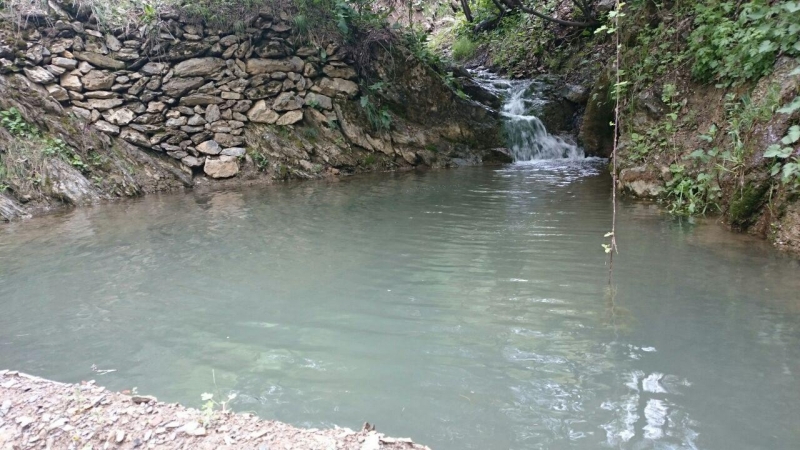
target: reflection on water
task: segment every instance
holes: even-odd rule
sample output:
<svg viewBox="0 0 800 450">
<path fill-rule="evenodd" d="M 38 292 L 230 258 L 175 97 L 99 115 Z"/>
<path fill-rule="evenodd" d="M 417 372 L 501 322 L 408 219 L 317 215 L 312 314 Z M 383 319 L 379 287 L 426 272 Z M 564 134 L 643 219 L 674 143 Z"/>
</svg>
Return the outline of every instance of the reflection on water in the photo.
<svg viewBox="0 0 800 450">
<path fill-rule="evenodd" d="M 671 448 L 676 449 L 797 448 L 800 405 L 800 280 L 798 263 L 774 254 L 763 242 L 728 233 L 713 224 L 672 221 L 651 204 L 622 204 L 618 229 L 621 254 L 615 263 L 615 289 L 609 289 L 601 238 L 610 226 L 610 186 L 602 162 L 542 162 L 497 169 L 482 168 L 358 177 L 334 183 L 312 182 L 246 190 L 158 196 L 0 227 L 0 365 L 66 381 L 94 378 L 113 389 L 137 387 L 162 399 L 198 407 L 200 393 L 214 389 L 211 370 L 220 389 L 239 392 L 234 409 L 307 426 L 358 426 L 367 419 L 388 434 L 410 436 L 437 449 Z M 101 377 L 91 372 L 91 364 L 118 371 Z"/>
</svg>

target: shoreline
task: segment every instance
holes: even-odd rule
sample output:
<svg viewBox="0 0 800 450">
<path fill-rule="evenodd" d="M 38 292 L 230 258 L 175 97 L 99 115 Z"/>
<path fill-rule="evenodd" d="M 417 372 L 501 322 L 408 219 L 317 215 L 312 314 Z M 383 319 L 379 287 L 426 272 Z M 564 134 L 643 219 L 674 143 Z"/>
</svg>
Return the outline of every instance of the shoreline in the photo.
<svg viewBox="0 0 800 450">
<path fill-rule="evenodd" d="M 0 450 L 45 448 L 62 449 L 120 448 L 157 449 L 350 449 L 361 450 L 408 449 L 431 450 L 406 438 L 392 438 L 377 432 L 367 423 L 360 432 L 345 428 L 323 429 L 302 429 L 281 422 L 261 419 L 250 413 L 238 414 L 215 407 L 212 413 L 172 403 L 159 402 L 155 397 L 137 394 L 131 395 L 110 391 L 90 381 L 77 384 L 62 383 L 10 370 L 0 370 Z"/>
</svg>

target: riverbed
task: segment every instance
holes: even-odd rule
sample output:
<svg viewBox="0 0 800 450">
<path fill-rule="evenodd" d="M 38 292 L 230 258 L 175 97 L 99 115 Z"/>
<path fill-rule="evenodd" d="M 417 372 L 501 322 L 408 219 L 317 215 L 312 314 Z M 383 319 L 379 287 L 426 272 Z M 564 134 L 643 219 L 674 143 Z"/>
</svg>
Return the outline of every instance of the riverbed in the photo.
<svg viewBox="0 0 800 450">
<path fill-rule="evenodd" d="M 114 390 L 132 389 L 199 408 L 203 392 L 238 395 L 230 407 L 304 427 L 359 427 L 367 420 L 389 435 L 408 436 L 435 449 L 586 449 L 607 448 L 794 449 L 800 438 L 800 265 L 757 239 L 730 233 L 712 220 L 671 219 L 658 205 L 623 200 L 619 206 L 618 245 L 611 286 L 602 244 L 611 224 L 611 184 L 604 161 L 578 160 L 376 175 L 233 190 L 164 195 L 82 209 L 0 227 L 0 366 L 66 382 L 92 379 Z"/>
</svg>

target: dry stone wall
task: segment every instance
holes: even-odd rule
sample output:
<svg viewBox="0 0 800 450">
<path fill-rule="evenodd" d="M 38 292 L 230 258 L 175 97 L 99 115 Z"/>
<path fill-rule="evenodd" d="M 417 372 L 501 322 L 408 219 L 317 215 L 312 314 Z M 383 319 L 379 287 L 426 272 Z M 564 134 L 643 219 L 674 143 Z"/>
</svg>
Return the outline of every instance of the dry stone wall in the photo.
<svg viewBox="0 0 800 450">
<path fill-rule="evenodd" d="M 337 45 L 329 44 L 324 48 L 292 45 L 291 29 L 284 20 L 263 13 L 249 28 L 238 34 L 209 29 L 200 24 L 182 22 L 177 14 L 167 18 L 157 32 L 144 28 L 113 32 L 62 15 L 61 19 L 25 31 L 23 44 L 7 42 L 0 49 L 0 63 L 4 72 L 21 72 L 31 81 L 41 85 L 70 113 L 82 119 L 93 129 L 140 147 L 165 153 L 181 163 L 186 170 L 204 173 L 211 178 L 228 178 L 236 175 L 245 152 L 245 128 L 250 122 L 286 126 L 300 123 L 310 112 L 319 120 L 336 120 L 334 102 L 354 98 L 359 92 L 355 70 L 343 60 Z"/>
</svg>

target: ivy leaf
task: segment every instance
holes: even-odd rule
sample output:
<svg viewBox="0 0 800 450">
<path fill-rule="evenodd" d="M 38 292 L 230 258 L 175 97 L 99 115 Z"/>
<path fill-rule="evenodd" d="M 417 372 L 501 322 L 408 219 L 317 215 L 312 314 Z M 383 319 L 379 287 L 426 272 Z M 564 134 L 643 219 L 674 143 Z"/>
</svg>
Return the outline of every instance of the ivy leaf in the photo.
<svg viewBox="0 0 800 450">
<path fill-rule="evenodd" d="M 784 114 L 791 114 L 800 109 L 800 96 L 798 96 L 790 103 L 777 110 L 777 112 Z M 794 70 L 800 74 L 800 67 Z"/>
<path fill-rule="evenodd" d="M 789 128 L 787 135 L 780 141 L 785 145 L 789 145 L 794 143 L 800 140 L 800 126 L 796 125 Z"/>
<path fill-rule="evenodd" d="M 785 159 L 791 155 L 793 151 L 791 147 L 782 147 L 777 144 L 773 144 L 767 148 L 767 150 L 764 155 L 765 158 L 776 158 Z"/>
</svg>

